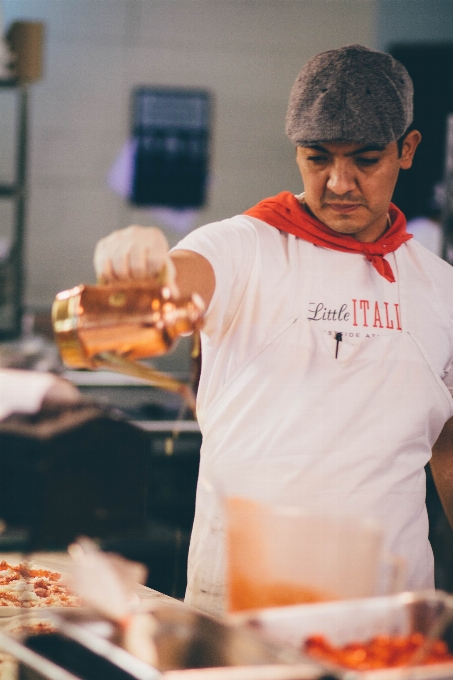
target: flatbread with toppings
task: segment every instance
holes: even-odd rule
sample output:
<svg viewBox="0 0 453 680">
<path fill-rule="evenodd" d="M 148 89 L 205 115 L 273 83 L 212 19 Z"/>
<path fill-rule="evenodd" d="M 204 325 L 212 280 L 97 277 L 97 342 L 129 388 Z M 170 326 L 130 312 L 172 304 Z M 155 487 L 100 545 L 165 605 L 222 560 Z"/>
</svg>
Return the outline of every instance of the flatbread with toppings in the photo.
<svg viewBox="0 0 453 680">
<path fill-rule="evenodd" d="M 17 565 L 12 565 L 4 561 L 0 561 L 0 609 L 4 607 L 57 607 L 61 606 L 68 607 L 81 606 L 80 598 L 71 593 L 61 581 L 61 574 L 41 568 L 35 568 L 22 563 Z"/>
</svg>

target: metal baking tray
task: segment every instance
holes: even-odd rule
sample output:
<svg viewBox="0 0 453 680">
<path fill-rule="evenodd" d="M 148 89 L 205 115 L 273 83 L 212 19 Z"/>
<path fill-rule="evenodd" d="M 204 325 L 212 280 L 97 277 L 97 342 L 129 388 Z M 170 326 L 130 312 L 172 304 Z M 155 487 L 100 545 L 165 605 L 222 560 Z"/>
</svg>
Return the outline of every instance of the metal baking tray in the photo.
<svg viewBox="0 0 453 680">
<path fill-rule="evenodd" d="M 353 641 L 363 642 L 379 634 L 396 635 L 405 635 L 415 632 L 426 634 L 439 625 L 442 629 L 441 637 L 453 651 L 453 597 L 441 591 L 404 592 L 398 595 L 325 603 L 298 605 L 257 610 L 231 615 L 230 619 L 240 625 L 253 629 L 266 639 L 289 645 L 300 651 L 305 640 L 310 635 L 325 635 L 333 645 L 343 645 Z M 425 665 L 369 671 L 355 671 L 346 669 L 335 664 L 324 664 L 336 676 L 348 680 L 428 680 L 453 678 L 453 661 L 441 664 Z"/>
<path fill-rule="evenodd" d="M 75 609 L 59 612 L 43 612 L 39 620 L 49 622 L 55 629 L 47 635 L 32 635 L 19 629 L 30 622 L 29 616 L 18 617 L 0 630 L 0 649 L 18 660 L 21 671 L 20 679 L 41 680 L 104 680 L 104 676 L 110 680 L 119 677 L 140 680 L 259 680 L 321 680 L 325 669 L 315 661 L 307 660 L 290 647 L 266 640 L 244 627 L 238 627 L 182 606 L 158 605 L 152 610 L 157 626 L 154 638 L 158 661 L 154 668 L 137 659 L 117 645 L 115 627 L 92 613 Z M 102 661 L 106 671 L 101 678 L 98 668 Z"/>
</svg>

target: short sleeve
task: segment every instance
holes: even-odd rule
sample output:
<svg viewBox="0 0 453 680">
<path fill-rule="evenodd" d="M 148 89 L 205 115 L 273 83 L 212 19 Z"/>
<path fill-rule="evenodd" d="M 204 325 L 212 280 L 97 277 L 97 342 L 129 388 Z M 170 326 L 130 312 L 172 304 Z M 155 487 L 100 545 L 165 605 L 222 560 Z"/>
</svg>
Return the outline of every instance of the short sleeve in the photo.
<svg viewBox="0 0 453 680">
<path fill-rule="evenodd" d="M 215 276 L 215 290 L 205 317 L 206 321 L 203 330 L 213 341 L 219 341 L 228 328 L 241 302 L 254 261 L 256 252 L 256 231 L 250 220 L 242 215 L 233 218 L 209 224 L 199 228 L 190 233 L 171 250 L 188 250 L 198 253 L 207 259 L 213 268 Z"/>
</svg>

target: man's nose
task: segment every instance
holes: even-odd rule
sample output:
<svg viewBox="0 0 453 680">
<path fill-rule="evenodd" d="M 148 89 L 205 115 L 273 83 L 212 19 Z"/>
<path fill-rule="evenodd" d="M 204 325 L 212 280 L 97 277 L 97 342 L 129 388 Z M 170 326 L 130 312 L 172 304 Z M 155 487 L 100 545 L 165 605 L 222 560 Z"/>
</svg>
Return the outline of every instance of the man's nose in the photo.
<svg viewBox="0 0 453 680">
<path fill-rule="evenodd" d="M 327 189 L 338 195 L 342 195 L 356 189 L 356 182 L 353 170 L 350 163 L 340 161 L 335 163 L 331 166 L 327 183 Z"/>
</svg>

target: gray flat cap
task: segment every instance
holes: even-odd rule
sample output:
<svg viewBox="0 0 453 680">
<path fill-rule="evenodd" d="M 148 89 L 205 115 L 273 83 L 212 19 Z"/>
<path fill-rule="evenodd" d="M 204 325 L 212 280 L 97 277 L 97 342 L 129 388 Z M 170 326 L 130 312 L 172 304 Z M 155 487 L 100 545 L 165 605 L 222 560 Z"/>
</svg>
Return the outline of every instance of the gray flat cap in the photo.
<svg viewBox="0 0 453 680">
<path fill-rule="evenodd" d="M 413 83 L 405 67 L 389 54 L 369 49 L 360 45 L 350 45 L 321 53 L 308 61 L 297 78 L 291 91 L 286 120 L 286 134 L 297 145 L 323 141 L 332 141 L 380 145 L 385 146 L 402 136 L 413 120 Z"/>
</svg>

